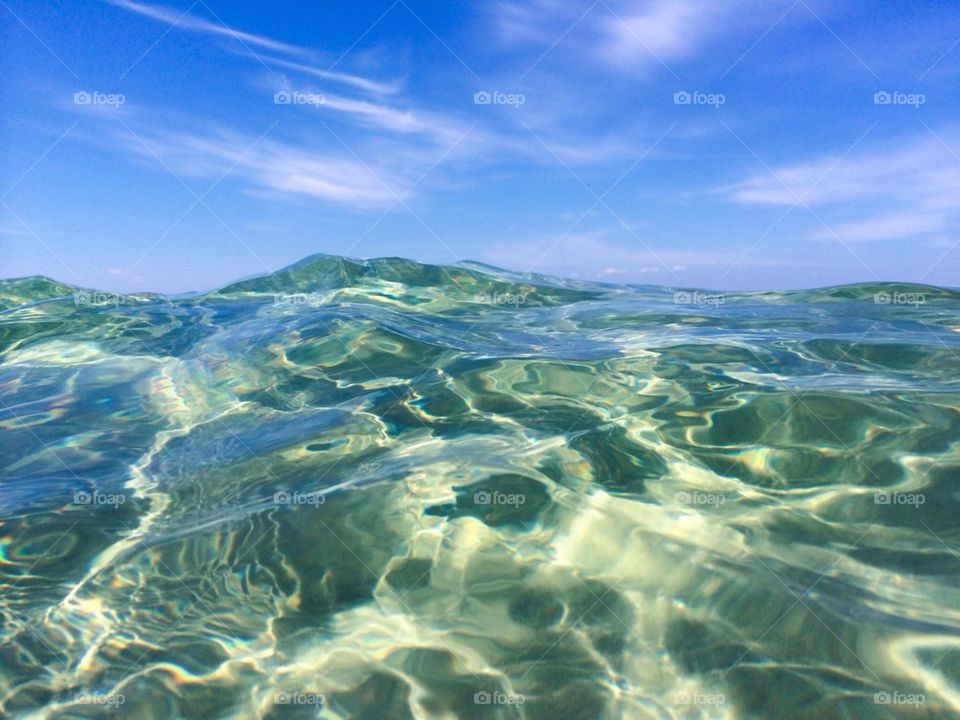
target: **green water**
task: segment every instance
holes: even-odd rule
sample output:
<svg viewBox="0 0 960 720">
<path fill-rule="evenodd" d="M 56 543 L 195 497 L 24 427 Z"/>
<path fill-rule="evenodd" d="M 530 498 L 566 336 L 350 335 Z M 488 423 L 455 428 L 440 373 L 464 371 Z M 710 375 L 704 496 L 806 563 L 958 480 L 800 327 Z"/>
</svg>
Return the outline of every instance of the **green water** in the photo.
<svg viewBox="0 0 960 720">
<path fill-rule="evenodd" d="M 469 265 L 439 268 L 392 258 L 363 262 L 317 255 L 280 272 L 193 297 L 91 293 L 40 278 L 0 282 L 0 711 L 4 717 L 483 719 L 710 718 L 960 718 L 960 292 L 926 286 L 870 284 L 788 293 L 716 293 L 578 283 Z"/>
</svg>

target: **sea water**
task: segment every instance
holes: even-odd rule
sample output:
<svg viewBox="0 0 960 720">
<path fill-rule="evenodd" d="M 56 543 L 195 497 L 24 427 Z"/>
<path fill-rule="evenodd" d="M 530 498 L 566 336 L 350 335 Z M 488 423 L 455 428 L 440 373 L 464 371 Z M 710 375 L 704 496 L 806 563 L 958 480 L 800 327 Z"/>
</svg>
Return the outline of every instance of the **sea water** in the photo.
<svg viewBox="0 0 960 720">
<path fill-rule="evenodd" d="M 598 718 L 960 718 L 960 292 L 927 286 L 877 283 L 792 292 L 727 293 L 576 282 L 464 264 L 440 268 L 398 259 L 363 261 L 316 255 L 282 271 L 198 296 L 95 293 L 38 277 L 0 282 L 0 714 L 6 717 L 256 718 L 509 718 L 591 720 Z"/>
</svg>

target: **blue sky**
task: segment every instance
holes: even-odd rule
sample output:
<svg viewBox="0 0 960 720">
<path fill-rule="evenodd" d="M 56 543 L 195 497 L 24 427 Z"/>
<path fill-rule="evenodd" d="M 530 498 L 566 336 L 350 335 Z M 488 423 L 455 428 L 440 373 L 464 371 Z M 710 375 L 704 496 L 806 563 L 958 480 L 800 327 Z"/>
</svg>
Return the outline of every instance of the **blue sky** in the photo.
<svg viewBox="0 0 960 720">
<path fill-rule="evenodd" d="M 206 289 L 282 266 L 315 252 L 365 257 L 396 255 L 442 264 L 470 258 L 504 267 L 607 281 L 724 289 L 789 288 L 891 279 L 957 286 L 960 263 L 960 7 L 954 2 L 827 2 L 823 0 L 532 0 L 236 3 L 217 0 L 70 2 L 0 0 L 0 133 L 0 277 L 46 274 L 66 282 L 119 291 Z"/>
</svg>

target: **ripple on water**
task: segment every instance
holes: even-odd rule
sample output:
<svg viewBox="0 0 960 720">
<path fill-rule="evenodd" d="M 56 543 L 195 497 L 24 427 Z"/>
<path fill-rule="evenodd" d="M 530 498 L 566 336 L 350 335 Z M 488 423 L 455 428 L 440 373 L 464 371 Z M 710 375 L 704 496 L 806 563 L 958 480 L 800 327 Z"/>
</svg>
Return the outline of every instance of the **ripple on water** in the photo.
<svg viewBox="0 0 960 720">
<path fill-rule="evenodd" d="M 194 297 L 133 296 L 121 303 L 74 302 L 75 289 L 40 277 L 0 283 L 0 714 L 11 717 L 264 718 L 783 718 L 960 718 L 960 539 L 955 522 L 960 450 L 960 294 L 948 288 L 871 284 L 789 293 L 727 293 L 722 304 L 678 303 L 672 289 L 594 285 L 471 265 L 440 268 L 397 259 L 363 261 L 316 256 L 276 273 Z M 923 305 L 875 304 L 879 292 L 924 293 Z"/>
</svg>

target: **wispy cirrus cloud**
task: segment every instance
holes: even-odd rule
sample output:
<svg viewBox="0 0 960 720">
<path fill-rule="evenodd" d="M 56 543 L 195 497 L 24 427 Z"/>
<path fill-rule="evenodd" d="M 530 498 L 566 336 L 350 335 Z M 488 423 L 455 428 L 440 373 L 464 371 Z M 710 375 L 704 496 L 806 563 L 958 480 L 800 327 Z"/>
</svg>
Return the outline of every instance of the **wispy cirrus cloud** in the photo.
<svg viewBox="0 0 960 720">
<path fill-rule="evenodd" d="M 245 78 L 261 96 L 255 102 L 264 109 L 277 91 L 308 93 L 323 98 L 322 102 L 282 108 L 287 144 L 266 143 L 235 170 L 261 188 L 282 189 L 341 202 L 387 201 L 382 186 L 368 185 L 366 167 L 375 168 L 374 177 L 387 177 L 409 168 L 411 174 L 429 167 L 442 155 L 444 163 L 468 161 L 481 166 L 500 160 L 525 160 L 552 166 L 557 163 L 588 164 L 616 160 L 633 151 L 635 145 L 620 138 L 594 135 L 587 139 L 551 132 L 550 123 L 537 123 L 534 109 L 527 115 L 538 128 L 536 138 L 511 113 L 473 105 L 472 94 L 477 88 L 464 90 L 460 104 L 449 105 L 441 111 L 429 108 L 407 94 L 402 80 L 373 78 L 341 71 L 336 60 L 326 60 L 323 52 L 229 27 L 216 18 L 197 15 L 202 3 L 191 5 L 186 11 L 132 0 L 105 0 L 112 5 L 168 26 L 168 32 L 184 32 L 239 41 L 222 47 L 229 52 L 254 56 L 270 72 Z M 144 127 L 144 135 L 171 140 L 158 143 L 157 151 L 171 151 L 187 171 L 213 166 L 221 148 L 230 153 L 243 145 L 250 132 L 226 132 L 238 141 L 223 143 L 224 131 L 214 131 L 200 118 L 192 124 L 204 130 L 175 131 L 161 119 L 175 114 L 156 111 L 154 120 L 142 113 L 134 127 Z M 321 171 L 325 166 L 344 169 L 342 187 L 336 183 L 336 172 L 327 178 Z M 550 112 L 548 103 L 542 102 L 541 114 Z M 278 172 L 280 166 L 291 168 L 289 173 Z M 196 153 L 188 163 L 186 153 Z M 273 161 L 264 156 L 270 149 Z M 122 147 L 138 149 L 125 142 Z"/>
<path fill-rule="evenodd" d="M 108 122 L 119 117 L 105 114 L 102 127 L 121 150 L 155 166 L 159 163 L 178 176 L 216 179 L 225 173 L 246 184 L 250 192 L 320 199 L 343 205 L 383 205 L 394 201 L 417 177 L 441 159 L 449 162 L 475 152 L 490 136 L 449 115 L 427 111 L 401 95 L 402 83 L 397 80 L 382 81 L 333 69 L 336 60 L 323 69 L 322 53 L 262 35 L 242 31 L 193 13 L 196 3 L 186 11 L 129 0 L 106 0 L 112 5 L 168 26 L 168 32 L 185 32 L 240 41 L 241 47 L 224 47 L 231 52 L 253 55 L 270 71 L 258 80 L 249 74 L 237 84 L 238 92 L 248 92 L 263 114 L 271 113 L 283 129 L 258 140 L 256 132 L 225 127 L 221 122 L 162 109 L 128 106 L 121 129 Z M 276 104 L 273 94 L 283 91 L 312 94 L 318 100 L 300 107 Z M 340 92 L 332 91 L 322 80 L 340 84 Z M 290 77 L 286 71 L 309 79 L 302 81 Z"/>
<path fill-rule="evenodd" d="M 703 53 L 723 37 L 758 37 L 783 18 L 796 3 L 791 0 L 731 0 L 721 3 L 705 0 L 584 0 L 572 2 L 564 0 L 536 0 L 521 2 L 508 0 L 497 5 L 497 25 L 502 39 L 511 45 L 543 46 L 544 52 L 561 43 L 575 46 L 581 56 L 614 65 L 621 69 L 646 69 L 682 61 Z M 808 14 L 803 20 L 813 20 Z"/>
<path fill-rule="evenodd" d="M 339 82 L 362 91 L 383 95 L 397 94 L 402 88 L 402 84 L 399 80 L 389 81 L 378 81 L 352 74 L 344 73 L 283 59 L 270 56 L 261 56 L 262 60 L 268 65 L 293 71 L 317 78 Z"/>
<path fill-rule="evenodd" d="M 215 181 L 221 178 L 242 180 L 252 190 L 312 198 L 357 205 L 374 205 L 389 202 L 402 191 L 410 175 L 386 166 L 375 167 L 329 148 L 273 139 L 265 135 L 260 137 L 222 128 L 213 128 L 202 134 L 185 130 L 173 130 L 166 127 L 126 127 L 111 132 L 111 142 L 120 143 L 129 152 L 151 165 L 159 164 L 177 176 Z"/>
<path fill-rule="evenodd" d="M 278 91 L 297 92 L 313 95 L 319 99 L 315 105 L 306 104 L 301 107 L 303 118 L 341 118 L 364 128 L 397 136 L 416 136 L 426 142 L 440 145 L 451 142 L 461 135 L 471 123 L 450 114 L 431 111 L 418 106 L 407 98 L 397 98 L 395 102 L 385 102 L 379 98 L 359 97 L 324 91 L 322 87 L 301 83 L 295 85 L 285 78 L 281 84 L 273 84 L 268 81 L 260 84 L 266 94 L 271 94 Z"/>
<path fill-rule="evenodd" d="M 951 214 L 939 211 L 927 211 L 919 210 L 902 210 L 890 213 L 880 213 L 864 219 L 838 223 L 831 226 L 830 230 L 824 230 L 817 233 L 820 238 L 830 239 L 835 237 L 845 241 L 854 241 L 887 240 L 921 236 L 944 231 L 951 227 Z"/>
<path fill-rule="evenodd" d="M 216 21 L 212 21 L 191 13 L 164 6 L 142 3 L 131 0 L 105 0 L 110 4 L 183 30 L 238 40 L 248 45 L 262 49 L 299 55 L 308 53 L 305 48 L 283 42 L 261 35 L 240 31 Z"/>
<path fill-rule="evenodd" d="M 642 60 L 648 62 L 653 59 L 672 61 L 688 56 L 701 49 L 705 41 L 710 35 L 722 30 L 722 18 L 734 15 L 742 2 L 719 3 L 694 0 L 672 0 L 665 2 L 633 3 L 624 9 L 625 14 L 602 18 L 599 25 L 601 40 L 599 51 L 602 56 L 615 64 L 624 65 Z"/>
<path fill-rule="evenodd" d="M 883 240 L 910 237 L 959 228 L 960 218 L 960 132 L 949 130 L 935 133 L 931 131 L 894 143 L 886 143 L 846 155 L 832 155 L 757 172 L 742 180 L 718 189 L 729 200 L 745 205 L 771 205 L 788 206 L 803 203 L 824 213 L 829 223 L 829 229 L 818 225 L 817 236 L 848 241 Z"/>
<path fill-rule="evenodd" d="M 147 18 L 163 23 L 168 26 L 168 31 L 175 30 L 234 40 L 241 44 L 241 50 L 246 53 L 253 53 L 254 57 L 269 68 L 280 68 L 347 85 L 359 90 L 377 94 L 392 94 L 400 89 L 401 84 L 398 80 L 381 81 L 334 69 L 339 64 L 337 60 L 328 63 L 324 70 L 321 55 L 312 49 L 278 40 L 264 35 L 246 32 L 226 25 L 219 18 L 209 19 L 190 12 L 164 6 L 143 3 L 132 0 L 104 0 L 109 4 Z M 285 58 L 263 53 L 256 53 L 255 49 L 290 56 Z"/>
</svg>

